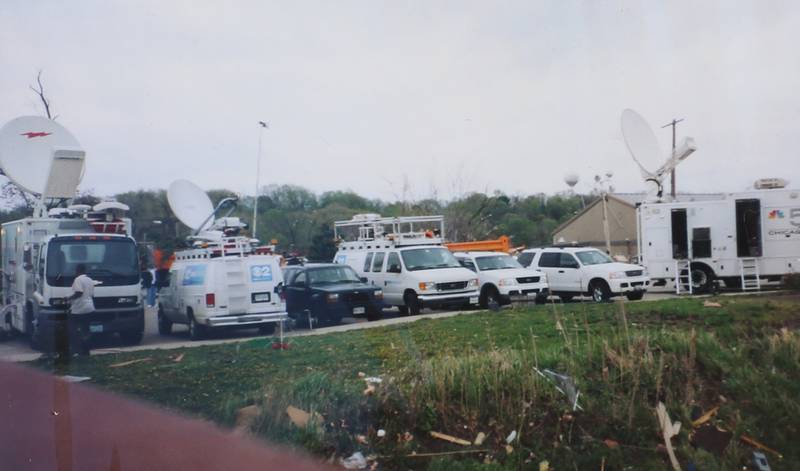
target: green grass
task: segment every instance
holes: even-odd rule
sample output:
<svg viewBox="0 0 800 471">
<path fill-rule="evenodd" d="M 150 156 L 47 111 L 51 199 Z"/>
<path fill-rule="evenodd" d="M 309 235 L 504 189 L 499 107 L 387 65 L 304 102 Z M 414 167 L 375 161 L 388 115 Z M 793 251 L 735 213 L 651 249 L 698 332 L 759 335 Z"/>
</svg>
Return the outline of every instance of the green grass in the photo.
<svg viewBox="0 0 800 471">
<path fill-rule="evenodd" d="M 734 439 L 721 457 L 689 445 L 691 411 L 721 405 L 714 423 L 734 432 L 736 437 L 744 433 L 784 453 L 783 461 L 768 455 L 773 469 L 790 469 L 800 461 L 800 447 L 795 446 L 800 419 L 800 299 L 793 296 L 719 298 L 723 308 L 705 308 L 701 299 L 679 299 L 647 303 L 547 305 L 492 313 L 487 312 L 342 333 L 294 338 L 289 351 L 272 350 L 270 340 L 166 351 L 148 351 L 96 356 L 71 364 L 70 374 L 90 376 L 96 385 L 232 426 L 239 408 L 256 403 L 263 411 L 252 432 L 274 442 L 289 443 L 322 457 L 346 456 L 356 450 L 375 456 L 384 467 L 395 469 L 522 469 L 547 459 L 556 469 L 607 469 L 666 469 L 666 457 L 656 449 L 661 442 L 654 406 L 663 400 L 673 420 L 685 424 L 673 443 L 683 466 L 692 461 L 701 469 L 731 469 L 747 463 L 752 450 Z M 572 411 L 563 396 L 549 382 L 535 373 L 534 368 L 550 368 L 574 377 L 580 390 L 582 411 Z M 291 424 L 284 410 L 290 405 L 321 414 L 325 422 L 300 429 Z M 432 430 L 471 440 L 481 431 L 488 435 L 482 447 L 464 447 L 429 438 Z M 365 396 L 361 373 L 384 378 L 374 395 Z M 511 454 L 505 450 L 505 438 L 513 429 L 519 433 Z M 120 368 L 109 368 L 110 364 L 140 358 L 151 360 Z M 483 452 L 435 456 L 427 454 L 474 450 Z M 602 442 L 610 438 L 621 445 L 612 449 Z M 385 429 L 386 437 L 378 440 L 376 430 Z M 367 437 L 368 444 L 359 443 L 358 435 Z M 181 363 L 172 359 L 183 353 Z"/>
</svg>

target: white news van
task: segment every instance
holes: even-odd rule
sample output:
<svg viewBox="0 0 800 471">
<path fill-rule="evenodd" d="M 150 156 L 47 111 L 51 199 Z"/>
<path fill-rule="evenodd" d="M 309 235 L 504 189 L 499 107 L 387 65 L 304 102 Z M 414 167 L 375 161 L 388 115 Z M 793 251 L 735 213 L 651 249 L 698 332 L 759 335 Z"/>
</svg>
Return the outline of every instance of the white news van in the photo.
<svg viewBox="0 0 800 471">
<path fill-rule="evenodd" d="M 169 271 L 168 285 L 160 290 L 158 300 L 158 328 L 161 335 L 169 335 L 175 323 L 188 325 L 191 340 L 196 340 L 204 337 L 208 329 L 226 327 L 258 327 L 260 332 L 265 335 L 273 334 L 276 324 L 287 319 L 286 305 L 283 296 L 283 278 L 280 266 L 280 257 L 272 254 L 268 247 L 255 247 L 252 239 L 238 235 L 238 230 L 242 225 L 237 218 L 227 217 L 217 219 L 211 229 L 192 238 L 194 248 L 176 252 L 176 257 Z"/>
<path fill-rule="evenodd" d="M 470 252 L 457 252 L 453 254 L 461 265 L 477 274 L 480 285 L 480 295 L 479 304 L 486 309 L 492 302 L 502 305 L 508 304 L 514 301 L 534 301 L 538 304 L 542 304 L 547 301 L 549 294 L 547 275 L 540 271 L 522 267 L 514 258 L 507 254 L 496 252 L 474 251 Z"/>
<path fill-rule="evenodd" d="M 137 344 L 141 341 L 144 329 L 144 312 L 140 294 L 140 272 L 136 243 L 130 234 L 130 219 L 120 217 L 128 207 L 118 202 L 104 202 L 92 207 L 82 205 L 51 209 L 46 217 L 32 217 L 2 224 L 0 235 L 2 242 L 2 298 L 4 306 L 0 314 L 0 331 L 16 331 L 28 335 L 34 348 L 45 348 L 51 346 L 56 332 L 66 328 L 71 290 L 77 264 L 85 265 L 89 276 L 99 284 L 95 287 L 93 299 L 96 311 L 87 315 L 90 333 L 118 333 L 125 343 Z"/>
<path fill-rule="evenodd" d="M 783 275 L 795 272 L 800 268 L 800 190 L 783 189 L 783 183 L 772 180 L 757 183 L 756 188 L 771 185 L 779 187 L 728 194 L 717 200 L 688 202 L 657 202 L 640 204 L 637 209 L 639 259 L 654 280 L 675 282 L 677 291 L 706 292 L 712 288 L 715 279 L 722 279 L 727 287 L 737 287 L 747 290 L 760 289 L 762 280 L 779 281 Z"/>
<path fill-rule="evenodd" d="M 442 216 L 419 216 L 384 218 L 377 214 L 360 214 L 347 221 L 336 221 L 334 227 L 335 236 L 339 243 L 334 262 L 351 266 L 363 279 L 383 289 L 384 305 L 397 306 L 402 314 L 418 314 L 423 307 L 440 308 L 448 306 L 459 307 L 479 304 L 479 284 L 475 273 L 463 268 L 448 249 L 442 245 L 442 238 L 444 221 Z M 344 240 L 349 235 L 352 240 Z"/>
</svg>

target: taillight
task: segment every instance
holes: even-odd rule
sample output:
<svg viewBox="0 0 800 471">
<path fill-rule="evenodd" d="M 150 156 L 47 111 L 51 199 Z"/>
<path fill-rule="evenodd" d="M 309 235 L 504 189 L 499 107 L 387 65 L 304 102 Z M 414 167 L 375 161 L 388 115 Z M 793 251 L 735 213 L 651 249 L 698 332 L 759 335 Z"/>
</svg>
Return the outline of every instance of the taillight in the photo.
<svg viewBox="0 0 800 471">
<path fill-rule="evenodd" d="M 215 294 L 213 293 L 207 293 L 205 297 L 206 299 L 206 303 L 207 307 L 214 307 L 215 305 Z"/>
</svg>

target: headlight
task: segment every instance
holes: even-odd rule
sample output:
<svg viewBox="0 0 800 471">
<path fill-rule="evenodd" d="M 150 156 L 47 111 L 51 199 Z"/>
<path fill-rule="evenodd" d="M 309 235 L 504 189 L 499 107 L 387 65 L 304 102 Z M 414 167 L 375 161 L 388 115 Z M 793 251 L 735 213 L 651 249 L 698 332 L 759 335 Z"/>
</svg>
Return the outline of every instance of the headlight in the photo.
<svg viewBox="0 0 800 471">
<path fill-rule="evenodd" d="M 467 285 L 468 288 L 478 288 L 479 284 L 478 279 L 470 279 Z"/>
<path fill-rule="evenodd" d="M 548 281 L 547 275 L 543 272 L 541 272 L 540 281 L 545 283 L 549 282 Z"/>
<path fill-rule="evenodd" d="M 373 294 L 375 299 L 382 299 L 383 297 L 383 291 L 381 290 L 375 290 Z"/>
<path fill-rule="evenodd" d="M 498 282 L 499 286 L 513 286 L 518 284 L 515 278 L 507 278 L 506 279 L 502 279 Z"/>
<path fill-rule="evenodd" d="M 328 294 L 326 297 L 326 301 L 329 303 L 334 303 L 338 301 L 339 297 L 339 295 L 337 294 Z"/>
<path fill-rule="evenodd" d="M 436 283 L 434 282 L 420 282 L 418 286 L 420 291 L 434 291 L 436 288 Z"/>
<path fill-rule="evenodd" d="M 609 274 L 609 278 L 612 279 L 618 279 L 627 278 L 627 276 L 625 272 L 623 271 L 619 271 L 621 272 L 613 272 Z"/>
<path fill-rule="evenodd" d="M 55 297 L 49 299 L 49 304 L 54 307 L 64 307 L 67 303 L 67 298 L 63 298 Z"/>
</svg>

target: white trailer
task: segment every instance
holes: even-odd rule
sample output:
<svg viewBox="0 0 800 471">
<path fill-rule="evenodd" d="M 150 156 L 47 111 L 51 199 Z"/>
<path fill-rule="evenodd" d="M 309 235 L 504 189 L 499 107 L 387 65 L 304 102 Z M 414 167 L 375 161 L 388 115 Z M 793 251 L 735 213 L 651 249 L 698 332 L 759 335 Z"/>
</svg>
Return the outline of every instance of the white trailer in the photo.
<svg viewBox="0 0 800 471">
<path fill-rule="evenodd" d="M 714 286 L 715 280 L 723 280 L 726 286 L 750 290 L 760 289 L 762 281 L 779 281 L 784 275 L 796 272 L 800 267 L 800 190 L 773 188 L 731 193 L 717 200 L 685 202 L 667 202 L 641 203 L 637 209 L 637 222 L 639 263 L 645 266 L 654 282 L 674 281 L 677 292 L 707 292 Z"/>
</svg>

